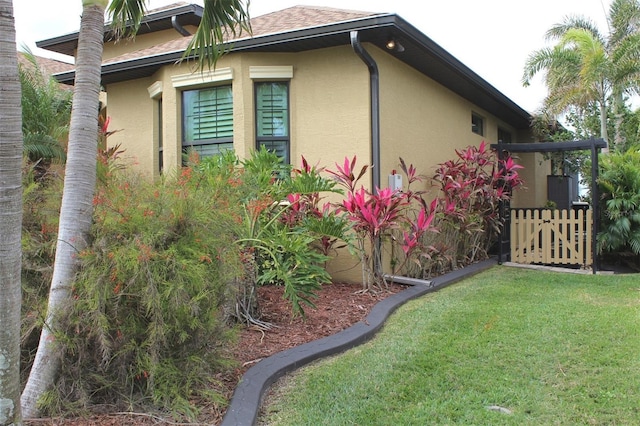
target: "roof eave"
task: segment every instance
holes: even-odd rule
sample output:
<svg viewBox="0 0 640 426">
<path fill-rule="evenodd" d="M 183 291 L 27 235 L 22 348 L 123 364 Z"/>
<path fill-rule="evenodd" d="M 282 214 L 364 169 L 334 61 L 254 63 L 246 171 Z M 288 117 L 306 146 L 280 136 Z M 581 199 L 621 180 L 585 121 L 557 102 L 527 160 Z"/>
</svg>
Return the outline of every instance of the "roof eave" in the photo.
<svg viewBox="0 0 640 426">
<path fill-rule="evenodd" d="M 293 52 L 340 45 L 350 45 L 350 31 L 359 31 L 362 42 L 372 43 L 463 97 L 518 129 L 526 129 L 530 127 L 531 115 L 441 47 L 405 20 L 394 14 L 383 14 L 320 26 L 241 39 L 230 44 L 231 52 L 255 51 L 274 52 Z M 102 71 L 104 85 L 133 77 L 138 78 L 150 75 L 163 65 L 174 63 L 182 58 L 183 52 L 170 53 L 103 65 Z M 387 51 L 384 46 L 389 37 L 393 37 L 401 41 L 406 49 L 401 53 Z M 61 81 L 68 83 L 72 78 L 70 72 L 55 76 Z"/>
<path fill-rule="evenodd" d="M 173 16 L 182 17 L 191 16 L 199 20 L 202 16 L 203 8 L 196 4 L 187 4 L 176 8 L 166 9 L 147 15 L 143 18 L 138 34 L 144 34 L 151 31 L 153 25 L 159 22 L 167 20 L 168 22 L 167 28 L 170 28 L 170 21 Z M 79 32 L 71 33 L 36 42 L 36 47 L 70 56 L 74 56 L 75 51 L 77 47 Z M 109 23 L 104 25 L 104 38 L 106 42 L 111 39 L 113 34 L 111 24 Z"/>
</svg>

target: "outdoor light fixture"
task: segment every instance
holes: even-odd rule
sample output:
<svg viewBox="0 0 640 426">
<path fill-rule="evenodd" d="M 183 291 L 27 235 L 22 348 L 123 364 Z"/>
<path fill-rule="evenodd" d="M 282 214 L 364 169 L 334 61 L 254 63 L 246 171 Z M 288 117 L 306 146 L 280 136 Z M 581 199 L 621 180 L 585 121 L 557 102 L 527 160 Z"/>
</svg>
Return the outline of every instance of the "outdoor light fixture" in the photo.
<svg viewBox="0 0 640 426">
<path fill-rule="evenodd" d="M 387 41 L 386 45 L 385 45 L 388 50 L 393 50 L 397 52 L 402 52 L 405 50 L 403 46 L 397 41 L 392 38 Z"/>
</svg>

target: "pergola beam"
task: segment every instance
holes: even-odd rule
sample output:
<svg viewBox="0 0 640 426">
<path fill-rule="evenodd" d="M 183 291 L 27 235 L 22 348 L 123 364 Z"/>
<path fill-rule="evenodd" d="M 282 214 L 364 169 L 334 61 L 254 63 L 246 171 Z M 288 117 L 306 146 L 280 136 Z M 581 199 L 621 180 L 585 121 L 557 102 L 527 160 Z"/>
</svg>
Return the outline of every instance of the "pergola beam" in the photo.
<svg viewBox="0 0 640 426">
<path fill-rule="evenodd" d="M 540 152 L 562 152 L 571 151 L 590 150 L 593 148 L 607 148 L 607 143 L 602 139 L 588 139 L 588 140 L 557 142 L 523 143 L 505 144 L 506 143 L 491 144 L 491 148 L 497 150 L 498 152 L 503 151 L 523 153 Z"/>
</svg>

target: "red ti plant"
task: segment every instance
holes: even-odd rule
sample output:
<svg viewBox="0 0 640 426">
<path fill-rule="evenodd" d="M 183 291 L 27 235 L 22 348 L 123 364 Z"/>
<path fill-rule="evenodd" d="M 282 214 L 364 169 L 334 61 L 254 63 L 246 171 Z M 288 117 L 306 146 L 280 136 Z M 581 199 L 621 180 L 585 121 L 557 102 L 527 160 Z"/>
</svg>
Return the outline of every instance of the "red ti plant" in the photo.
<svg viewBox="0 0 640 426">
<path fill-rule="evenodd" d="M 119 130 L 109 130 L 110 121 L 110 117 L 105 117 L 101 115 L 99 117 L 98 143 L 97 162 L 97 178 L 101 183 L 105 183 L 115 169 L 123 169 L 125 165 L 117 165 L 116 161 L 124 151 L 120 149 L 122 145 L 118 144 L 110 147 L 107 146 L 107 138 Z"/>
<path fill-rule="evenodd" d="M 342 192 L 335 189 L 335 183 L 321 176 L 321 172 L 325 171 L 324 167 L 311 166 L 304 156 L 301 156 L 301 168 L 292 170 L 292 177 L 285 189 L 290 192 L 286 195 L 287 208 L 282 213 L 280 221 L 289 228 L 304 227 L 305 231 L 318 239 L 314 242 L 314 247 L 327 257 L 337 247 L 339 242 L 343 239 L 348 225 L 342 218 L 337 216 L 330 202 L 322 202 L 323 197 L 320 192 Z"/>
<path fill-rule="evenodd" d="M 382 266 L 382 242 L 384 238 L 390 236 L 392 231 L 398 229 L 407 229 L 403 235 L 402 249 L 408 254 L 418 247 L 417 241 L 421 234 L 428 230 L 433 219 L 433 211 L 428 212 L 424 201 L 415 221 L 411 220 L 408 215 L 412 201 L 421 199 L 420 194 L 414 192 L 375 188 L 373 193 L 361 186 L 358 189 L 358 182 L 366 173 L 368 166 L 364 166 L 356 173 L 356 156 L 351 159 L 345 158 L 343 165 L 336 164 L 336 171 L 327 171 L 333 176 L 337 183 L 346 189 L 346 197 L 338 207 L 352 224 L 356 237 L 356 253 L 359 257 L 362 265 L 363 277 L 363 291 L 374 291 L 386 287 L 386 283 Z M 407 168 L 401 159 L 403 170 L 407 171 L 409 184 L 418 179 L 413 166 Z"/>
<path fill-rule="evenodd" d="M 460 263 L 466 264 L 478 260 L 478 256 L 485 256 L 493 239 L 502 226 L 499 215 L 499 202 L 510 200 L 512 190 L 524 184 L 516 171 L 523 167 L 518 165 L 510 158 L 499 160 L 495 152 L 488 148 L 484 140 L 479 147 L 470 146 L 462 150 L 456 150 L 457 159 L 444 162 L 439 165 L 433 178 L 435 185 L 440 187 L 441 192 L 438 208 L 441 219 L 440 230 L 455 230 L 455 235 L 450 238 L 449 244 L 457 246 L 452 249 L 456 251 L 454 268 Z"/>
</svg>

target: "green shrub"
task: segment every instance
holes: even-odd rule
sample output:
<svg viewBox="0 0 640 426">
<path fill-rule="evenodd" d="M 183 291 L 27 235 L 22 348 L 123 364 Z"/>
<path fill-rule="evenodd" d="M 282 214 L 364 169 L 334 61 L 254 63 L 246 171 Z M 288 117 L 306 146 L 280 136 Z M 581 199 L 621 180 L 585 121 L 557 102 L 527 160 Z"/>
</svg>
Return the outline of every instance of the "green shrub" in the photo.
<svg viewBox="0 0 640 426">
<path fill-rule="evenodd" d="M 269 284 L 285 286 L 284 296 L 291 302 L 294 314 L 304 314 L 303 304 L 313 306 L 314 292 L 332 279 L 324 267 L 332 247 L 337 241 L 345 239 L 348 224 L 325 205 L 321 207 L 322 193 L 337 192 L 334 182 L 319 175 L 322 170 L 310 166 L 303 157 L 301 169 L 293 169 L 288 165 L 284 165 L 279 157 L 263 148 L 241 162 L 231 151 L 222 156 L 203 159 L 197 166 L 207 181 L 227 181 L 233 186 L 232 203 L 240 207 L 238 224 L 235 228 L 237 242 L 243 253 L 245 276 L 239 283 L 235 308 L 236 315 L 241 322 L 266 325 L 260 322 L 256 286 Z"/>
<path fill-rule="evenodd" d="M 176 413 L 190 415 L 194 413 L 193 398 L 212 402 L 216 374 L 228 363 L 225 351 L 232 336 L 225 322 L 225 308 L 233 290 L 229 285 L 241 270 L 234 241 L 232 212 L 217 203 L 217 187 L 203 185 L 191 168 L 184 168 L 178 177 L 153 184 L 139 177 L 114 174 L 109 183 L 98 190 L 94 200 L 95 209 L 92 245 L 79 255 L 81 268 L 73 288 L 73 302 L 63 315 L 67 330 L 59 339 L 65 349 L 62 369 L 65 373 L 58 383 L 58 396 L 68 403 L 64 409 L 72 412 L 96 403 L 109 404 L 126 409 L 147 404 Z"/>
<path fill-rule="evenodd" d="M 22 54 L 26 60 L 19 63 L 19 74 L 22 92 L 22 129 L 24 140 L 24 154 L 29 160 L 37 165 L 36 172 L 41 173 L 46 172 L 46 166 L 52 162 L 64 162 L 66 158 L 65 147 L 71 110 L 72 91 L 63 89 L 56 79 L 50 76 L 41 69 L 35 56 L 28 50 Z"/>
<path fill-rule="evenodd" d="M 445 273 L 487 258 L 490 248 L 496 241 L 503 223 L 499 214 L 500 204 L 511 199 L 511 192 L 524 184 L 517 171 L 522 167 L 514 162 L 512 158 L 499 159 L 496 152 L 490 149 L 483 141 L 478 147 L 470 146 L 461 150 L 455 150 L 456 158 L 439 164 L 431 181 L 439 191 L 434 209 L 435 215 L 433 226 L 438 232 L 428 232 L 423 234 L 421 245 L 426 249 L 420 252 L 413 263 L 408 263 L 406 274 L 420 278 L 427 278 Z"/>
<path fill-rule="evenodd" d="M 125 410 L 154 408 L 191 418 L 196 414 L 195 405 L 223 404 L 216 378 L 231 364 L 229 345 L 234 336 L 232 322 L 250 320 L 262 325 L 256 311 L 244 311 L 253 303 L 257 306 L 257 285 L 282 285 L 295 313 L 304 314 L 302 304 L 312 304 L 314 292 L 331 279 L 324 266 L 335 243 L 343 239 L 349 224 L 321 203 L 321 192 L 334 191 L 333 182 L 320 176 L 320 171 L 304 162 L 300 171 L 281 164 L 276 156 L 262 149 L 243 162 L 232 153 L 193 162 L 175 175 L 153 182 L 113 165 L 118 153 L 116 148 L 101 155 L 100 182 L 94 198 L 94 220 L 89 247 L 77 255 L 81 267 L 72 288 L 73 300 L 59 314 L 66 330 L 55 337 L 60 344 L 64 375 L 59 378 L 55 389 L 45 395 L 42 402 L 44 413 L 69 415 L 86 411 L 97 404 Z M 25 312 L 24 353 L 27 368 L 42 324 L 56 238 L 57 208 L 41 208 L 59 202 L 60 191 L 46 192 L 42 182 L 34 183 L 32 179 L 25 186 L 25 266 L 24 275 L 30 278 L 24 289 L 29 310 Z"/>
<path fill-rule="evenodd" d="M 598 251 L 602 253 L 618 253 L 622 255 L 629 254 L 635 258 L 637 264 L 640 253 L 640 152 L 631 150 L 624 153 L 613 152 L 602 157 L 601 170 L 598 182 L 602 209 L 600 230 L 597 237 Z"/>
</svg>

